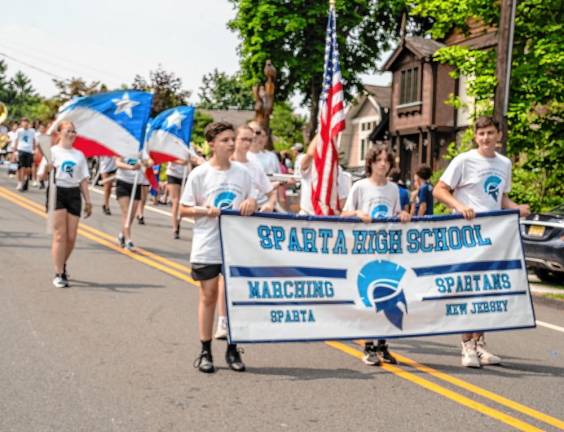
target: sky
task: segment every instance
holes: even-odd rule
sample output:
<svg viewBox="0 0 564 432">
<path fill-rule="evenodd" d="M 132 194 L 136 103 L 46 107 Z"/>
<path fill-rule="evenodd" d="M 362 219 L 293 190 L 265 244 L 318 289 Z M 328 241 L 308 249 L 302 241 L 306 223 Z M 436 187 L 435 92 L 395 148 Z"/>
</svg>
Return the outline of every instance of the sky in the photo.
<svg viewBox="0 0 564 432">
<path fill-rule="evenodd" d="M 41 95 L 48 97 L 57 93 L 51 78 L 81 77 L 89 81 L 101 81 L 111 88 L 132 82 L 136 74 L 146 77 L 160 65 L 182 79 L 184 88 L 192 91 L 191 102 L 195 103 L 203 75 L 216 69 L 232 74 L 240 68 L 237 52 L 238 36 L 227 28 L 227 23 L 236 13 L 228 0 L 161 0 L 157 2 L 142 0 L 0 0 L 0 59 L 7 61 L 9 77 L 19 69 L 30 77 L 33 85 Z M 362 77 L 365 82 L 371 84 L 388 84 L 390 77 L 369 74 Z M 294 106 L 300 100 L 294 97 Z"/>
</svg>

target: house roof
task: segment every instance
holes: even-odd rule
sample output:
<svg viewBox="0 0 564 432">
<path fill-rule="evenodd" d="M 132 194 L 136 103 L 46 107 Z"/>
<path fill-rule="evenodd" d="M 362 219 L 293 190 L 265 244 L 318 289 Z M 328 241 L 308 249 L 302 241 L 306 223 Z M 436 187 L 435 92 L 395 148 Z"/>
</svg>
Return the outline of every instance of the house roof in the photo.
<svg viewBox="0 0 564 432">
<path fill-rule="evenodd" d="M 364 87 L 365 91 L 369 94 L 372 95 L 382 108 L 390 108 L 391 104 L 391 85 L 385 86 L 373 85 L 365 84 Z"/>
<path fill-rule="evenodd" d="M 382 67 L 384 71 L 389 71 L 400 55 L 406 48 L 408 50 L 412 53 L 419 59 L 430 57 L 439 49 L 444 47 L 447 45 L 432 39 L 428 39 L 421 37 L 405 37 Z"/>
<path fill-rule="evenodd" d="M 232 124 L 236 127 L 243 124 L 255 119 L 255 112 L 250 110 L 212 110 L 202 109 L 201 112 L 210 115 L 214 121 L 224 121 L 228 122 Z"/>
</svg>

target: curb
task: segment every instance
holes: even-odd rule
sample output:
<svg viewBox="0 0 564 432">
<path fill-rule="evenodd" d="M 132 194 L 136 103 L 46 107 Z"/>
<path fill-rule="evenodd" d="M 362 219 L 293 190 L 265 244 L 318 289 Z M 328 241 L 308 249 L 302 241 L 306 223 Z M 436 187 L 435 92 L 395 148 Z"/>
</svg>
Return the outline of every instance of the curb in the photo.
<svg viewBox="0 0 564 432">
<path fill-rule="evenodd" d="M 532 293 L 533 303 L 541 304 L 547 306 L 557 309 L 563 309 L 564 311 L 564 300 L 559 300 L 551 298 L 545 296 L 546 293 L 535 292 L 533 291 Z"/>
</svg>

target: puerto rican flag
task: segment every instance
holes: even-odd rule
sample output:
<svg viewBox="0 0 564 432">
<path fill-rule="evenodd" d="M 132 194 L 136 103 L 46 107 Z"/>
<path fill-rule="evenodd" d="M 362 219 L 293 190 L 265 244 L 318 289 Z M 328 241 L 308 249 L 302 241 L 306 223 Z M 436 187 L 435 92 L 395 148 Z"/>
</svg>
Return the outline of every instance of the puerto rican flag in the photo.
<svg viewBox="0 0 564 432">
<path fill-rule="evenodd" d="M 187 160 L 189 156 L 190 141 L 191 137 L 195 111 L 194 107 L 188 106 L 180 106 L 166 110 L 161 113 L 151 121 L 147 131 L 145 147 L 151 158 L 156 164 L 178 160 Z"/>
<path fill-rule="evenodd" d="M 131 90 L 100 93 L 95 95 L 77 98 L 62 106 L 56 119 L 48 133 L 52 133 L 62 121 L 68 120 L 73 122 L 77 131 L 77 137 L 73 146 L 82 151 L 86 157 L 99 156 L 121 156 L 130 157 L 138 155 L 143 142 L 147 122 L 151 111 L 153 95 L 147 92 Z"/>
</svg>

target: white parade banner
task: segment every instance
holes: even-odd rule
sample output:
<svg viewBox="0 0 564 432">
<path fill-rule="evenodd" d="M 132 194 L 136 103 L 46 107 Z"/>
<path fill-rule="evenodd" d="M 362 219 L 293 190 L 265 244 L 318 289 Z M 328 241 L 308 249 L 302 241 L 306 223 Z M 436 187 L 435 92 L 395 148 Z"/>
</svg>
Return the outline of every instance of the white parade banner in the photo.
<svg viewBox="0 0 564 432">
<path fill-rule="evenodd" d="M 514 211 L 486 212 L 469 221 L 455 215 L 419 218 L 404 224 L 395 219 L 379 220 L 367 225 L 356 219 L 268 214 L 240 217 L 237 212 L 225 211 L 219 217 L 225 279 L 230 341 L 234 343 L 278 342 L 394 338 L 529 328 L 536 327 L 520 234 L 518 213 Z"/>
</svg>

